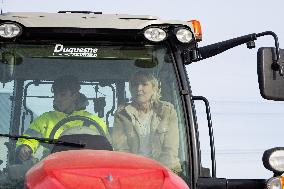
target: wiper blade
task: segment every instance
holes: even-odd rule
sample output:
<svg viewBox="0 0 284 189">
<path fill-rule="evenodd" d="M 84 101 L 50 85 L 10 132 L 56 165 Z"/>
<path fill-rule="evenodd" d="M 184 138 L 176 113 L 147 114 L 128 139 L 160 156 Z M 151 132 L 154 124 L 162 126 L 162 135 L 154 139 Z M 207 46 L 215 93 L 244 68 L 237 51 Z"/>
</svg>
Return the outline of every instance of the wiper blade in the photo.
<svg viewBox="0 0 284 189">
<path fill-rule="evenodd" d="M 5 134 L 1 134 L 0 132 L 0 137 L 6 137 L 14 139 L 21 139 L 19 138 L 27 139 L 31 139 L 39 141 L 45 143 L 60 145 L 66 146 L 77 147 L 81 147 L 79 148 L 85 147 L 86 144 L 78 143 L 69 142 L 63 141 L 56 139 L 42 138 L 26 136 L 15 135 Z"/>
</svg>

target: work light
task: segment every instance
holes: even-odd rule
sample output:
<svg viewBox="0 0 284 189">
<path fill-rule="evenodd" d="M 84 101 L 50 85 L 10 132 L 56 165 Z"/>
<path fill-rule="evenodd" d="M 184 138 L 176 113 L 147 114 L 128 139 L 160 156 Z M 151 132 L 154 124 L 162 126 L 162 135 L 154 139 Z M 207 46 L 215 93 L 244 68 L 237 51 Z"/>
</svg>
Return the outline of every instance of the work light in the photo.
<svg viewBox="0 0 284 189">
<path fill-rule="evenodd" d="M 284 147 L 276 147 L 278 148 L 273 148 L 265 151 L 263 155 L 263 163 L 265 167 L 269 170 L 273 171 L 274 173 L 278 173 L 280 174 L 284 172 Z"/>
<path fill-rule="evenodd" d="M 18 24 L 10 23 L 4 23 L 0 25 L 0 37 L 7 38 L 13 38 L 21 34 L 22 29 L 21 28 Z"/>
<path fill-rule="evenodd" d="M 155 42 L 159 42 L 164 40 L 167 36 L 166 32 L 162 29 L 157 27 L 153 27 L 151 28 L 147 28 L 144 32 L 144 34 L 145 38 L 151 41 Z"/>
<path fill-rule="evenodd" d="M 284 172 L 284 150 L 280 150 L 282 151 L 276 151 L 272 153 L 269 159 L 269 164 L 270 162 L 271 167 L 280 172 Z"/>
<path fill-rule="evenodd" d="M 183 28 L 182 28 L 178 30 L 177 29 L 176 35 L 177 39 L 181 42 L 183 43 L 187 43 L 191 42 L 192 38 L 193 40 L 193 35 L 191 31 L 187 29 Z"/>
</svg>

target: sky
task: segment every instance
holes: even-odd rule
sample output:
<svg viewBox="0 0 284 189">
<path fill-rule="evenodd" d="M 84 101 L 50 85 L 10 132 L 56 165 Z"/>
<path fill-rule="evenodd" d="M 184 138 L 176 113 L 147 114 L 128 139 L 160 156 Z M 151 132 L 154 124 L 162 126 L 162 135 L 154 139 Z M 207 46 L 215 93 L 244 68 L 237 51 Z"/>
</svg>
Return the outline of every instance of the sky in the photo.
<svg viewBox="0 0 284 189">
<path fill-rule="evenodd" d="M 215 140 L 217 164 L 217 176 L 229 178 L 269 178 L 273 174 L 263 167 L 261 159 L 263 151 L 269 148 L 277 146 L 284 146 L 283 135 L 284 131 L 283 122 L 284 103 L 265 100 L 261 98 L 258 87 L 256 67 L 257 63 L 256 54 L 259 47 L 273 46 L 274 42 L 272 37 L 266 36 L 255 41 L 257 48 L 250 50 L 244 45 L 235 48 L 210 59 L 195 63 L 186 67 L 194 95 L 203 95 L 210 101 Z M 2 8 L 3 12 L 56 12 L 60 10 L 85 10 L 102 12 L 106 14 L 122 14 L 151 15 L 166 19 L 190 20 L 197 19 L 202 23 L 203 40 L 198 46 L 202 46 L 240 36 L 252 33 L 257 33 L 265 31 L 273 31 L 278 34 L 280 45 L 284 46 L 284 28 L 282 24 L 284 2 L 279 0 L 240 0 L 236 1 L 220 0 L 200 0 L 196 1 L 186 0 L 145 0 L 141 1 L 125 0 L 49 0 L 3 0 Z M 206 119 L 204 115 L 205 109 L 202 103 L 197 103 L 197 107 L 202 151 L 202 159 L 204 166 L 210 167 L 210 161 L 208 133 Z"/>
</svg>

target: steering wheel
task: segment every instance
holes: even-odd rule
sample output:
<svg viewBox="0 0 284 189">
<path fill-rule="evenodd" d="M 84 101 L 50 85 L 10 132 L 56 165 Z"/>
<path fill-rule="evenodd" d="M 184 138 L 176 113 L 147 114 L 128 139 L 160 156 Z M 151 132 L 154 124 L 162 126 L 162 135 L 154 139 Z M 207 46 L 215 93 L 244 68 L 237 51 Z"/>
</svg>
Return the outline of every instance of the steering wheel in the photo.
<svg viewBox="0 0 284 189">
<path fill-rule="evenodd" d="M 54 127 L 51 132 L 49 138 L 52 139 L 54 138 L 55 134 L 60 127 L 69 122 L 77 120 L 82 121 L 83 121 L 83 126 L 89 127 L 90 125 L 94 125 L 98 131 L 100 135 L 106 137 L 104 130 L 101 127 L 97 121 L 85 116 L 81 116 L 77 115 L 75 116 L 73 116 L 67 117 L 58 122 Z"/>
</svg>

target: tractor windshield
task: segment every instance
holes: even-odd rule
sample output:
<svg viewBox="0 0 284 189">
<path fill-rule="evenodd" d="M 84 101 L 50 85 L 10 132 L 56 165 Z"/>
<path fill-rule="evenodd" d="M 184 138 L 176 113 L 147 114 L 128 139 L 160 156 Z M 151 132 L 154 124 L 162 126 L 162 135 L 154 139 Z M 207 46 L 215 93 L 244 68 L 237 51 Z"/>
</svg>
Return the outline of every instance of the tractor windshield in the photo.
<svg viewBox="0 0 284 189">
<path fill-rule="evenodd" d="M 14 135 L 55 139 L 61 138 L 76 143 L 76 137 L 94 135 L 102 135 L 107 141 L 106 147 L 93 145 L 97 148 L 109 150 L 108 141 L 114 151 L 122 151 L 147 157 L 158 161 L 162 164 L 183 177 L 188 178 L 187 165 L 189 165 L 187 137 L 185 130 L 184 115 L 179 93 L 172 56 L 167 46 L 149 45 L 110 45 L 98 44 L 94 45 L 63 43 L 54 43 L 50 44 L 5 44 L 0 47 L 0 112 L 0 133 Z M 0 137 L 0 159 L 2 163 L 0 167 L 3 175 L 10 177 L 24 176 L 15 165 L 25 165 L 27 170 L 34 163 L 41 160 L 49 154 L 59 150 L 54 148 L 60 146 L 32 139 L 16 139 L 5 137 Z M 74 146 L 63 145 L 65 150 Z"/>
</svg>

